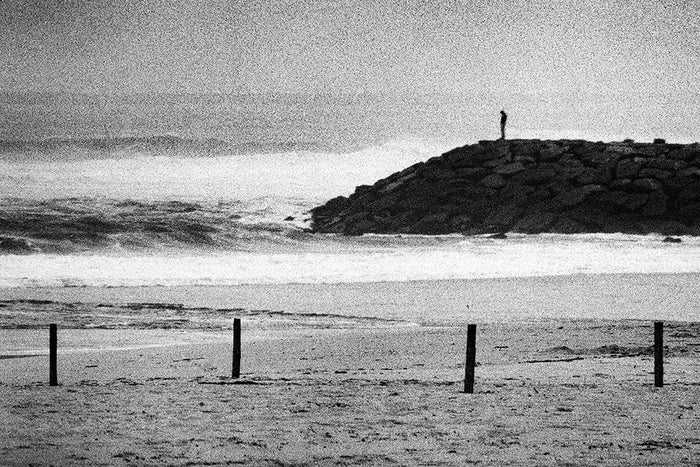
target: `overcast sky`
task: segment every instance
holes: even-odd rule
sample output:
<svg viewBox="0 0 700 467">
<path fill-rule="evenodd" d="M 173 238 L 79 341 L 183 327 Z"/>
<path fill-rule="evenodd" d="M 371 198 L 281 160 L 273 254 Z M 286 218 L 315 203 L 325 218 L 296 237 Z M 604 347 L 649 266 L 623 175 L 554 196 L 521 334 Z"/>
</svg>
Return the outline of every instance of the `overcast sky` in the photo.
<svg viewBox="0 0 700 467">
<path fill-rule="evenodd" d="M 576 92 L 668 93 L 680 97 L 700 90 L 700 0 L 434 0 L 323 0 L 191 1 L 131 0 L 1 0 L 0 9 L 0 91 L 57 90 L 84 92 L 261 92 L 387 92 L 396 91 L 482 93 L 510 91 L 527 93 Z"/>
</svg>

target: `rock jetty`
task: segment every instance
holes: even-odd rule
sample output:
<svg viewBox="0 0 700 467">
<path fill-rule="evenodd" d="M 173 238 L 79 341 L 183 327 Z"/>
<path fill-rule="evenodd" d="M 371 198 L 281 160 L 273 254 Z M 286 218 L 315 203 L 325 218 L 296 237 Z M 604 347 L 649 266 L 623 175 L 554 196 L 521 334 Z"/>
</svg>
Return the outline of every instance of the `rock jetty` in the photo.
<svg viewBox="0 0 700 467">
<path fill-rule="evenodd" d="M 503 141 L 484 141 L 455 149 L 407 168 L 369 186 L 358 186 L 352 195 L 337 197 L 312 210 L 312 231 L 356 235 L 372 233 L 447 234 L 451 233 L 478 234 L 511 232 L 530 233 L 570 233 L 617 232 L 643 234 L 658 233 L 669 235 L 700 235 L 700 144 L 668 144 L 661 140 L 650 143 L 636 143 L 630 140 L 609 143 L 578 140 L 507 140 Z"/>
</svg>

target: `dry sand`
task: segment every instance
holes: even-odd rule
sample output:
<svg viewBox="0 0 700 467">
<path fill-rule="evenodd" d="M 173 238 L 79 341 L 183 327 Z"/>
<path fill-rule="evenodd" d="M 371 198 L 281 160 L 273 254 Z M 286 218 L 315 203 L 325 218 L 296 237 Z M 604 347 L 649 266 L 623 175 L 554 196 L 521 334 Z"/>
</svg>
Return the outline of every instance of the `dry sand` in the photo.
<svg viewBox="0 0 700 467">
<path fill-rule="evenodd" d="M 190 329 L 69 329 L 59 318 L 59 387 L 48 387 L 47 331 L 43 329 L 0 329 L 0 439 L 0 465 L 508 465 L 700 465 L 700 323 L 670 322 L 666 324 L 666 387 L 653 388 L 652 329 L 650 321 L 558 320 L 479 324 L 477 344 L 476 394 L 462 394 L 466 328 L 458 325 L 434 326 L 386 322 L 344 322 L 316 317 L 312 327 L 282 320 L 279 326 L 244 318 L 242 379 L 230 379 L 231 331 Z"/>
</svg>

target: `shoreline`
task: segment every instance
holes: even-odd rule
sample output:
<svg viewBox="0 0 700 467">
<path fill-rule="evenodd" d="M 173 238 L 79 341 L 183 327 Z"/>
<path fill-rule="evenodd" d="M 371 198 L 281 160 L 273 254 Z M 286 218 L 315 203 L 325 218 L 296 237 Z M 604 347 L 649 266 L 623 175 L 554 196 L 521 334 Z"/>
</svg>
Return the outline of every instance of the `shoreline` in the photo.
<svg viewBox="0 0 700 467">
<path fill-rule="evenodd" d="M 556 276 L 474 279 L 456 279 L 398 282 L 373 282 L 318 284 L 262 284 L 227 286 L 168 286 L 160 287 L 0 288 L 0 300 L 45 300 L 62 303 L 105 303 L 109 304 L 148 303 L 182 304 L 186 307 L 238 309 L 276 313 L 334 315 L 366 319 L 375 318 L 411 322 L 425 325 L 462 324 L 468 322 L 511 322 L 532 319 L 562 318 L 629 319 L 700 321 L 700 291 L 696 287 L 700 273 L 619 274 L 584 274 Z"/>
</svg>

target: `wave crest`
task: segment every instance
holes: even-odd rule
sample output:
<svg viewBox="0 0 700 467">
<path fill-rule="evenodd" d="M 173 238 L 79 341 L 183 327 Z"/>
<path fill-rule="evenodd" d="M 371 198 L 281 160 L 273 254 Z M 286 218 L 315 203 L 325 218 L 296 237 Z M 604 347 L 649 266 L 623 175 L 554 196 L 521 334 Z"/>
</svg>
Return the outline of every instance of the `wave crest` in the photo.
<svg viewBox="0 0 700 467">
<path fill-rule="evenodd" d="M 224 202 L 213 204 L 178 201 L 159 201 L 151 202 L 131 200 L 101 201 L 85 198 L 71 198 L 45 201 L 7 200 L 0 202 L 0 254 L 58 253 L 63 254 L 109 250 L 151 250 L 205 248 L 244 251 L 257 250 L 268 245 L 276 245 L 303 240 L 308 234 L 303 224 L 282 220 L 274 221 L 247 202 Z"/>
</svg>

